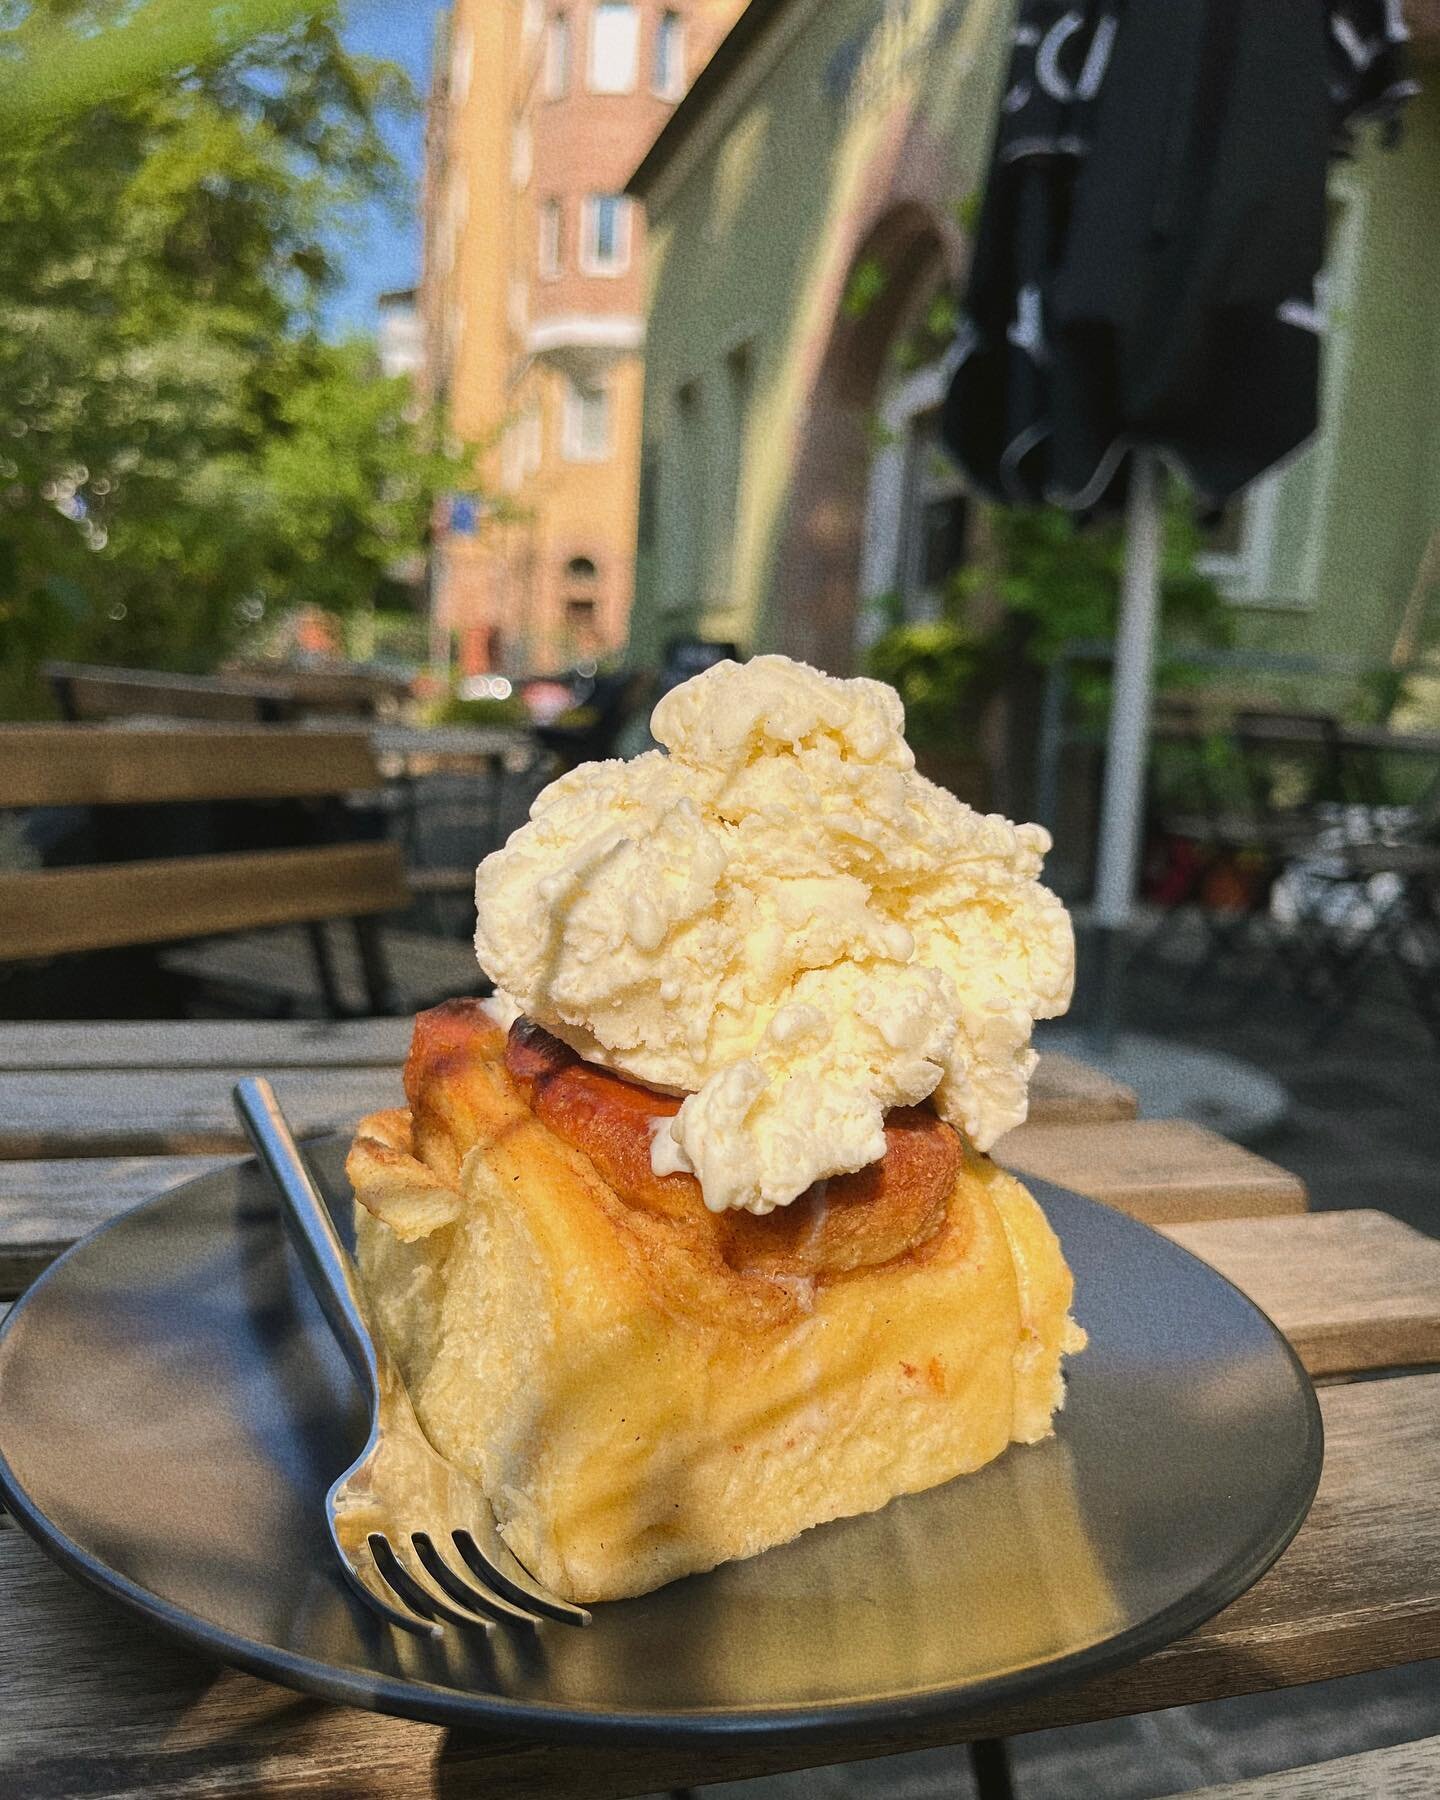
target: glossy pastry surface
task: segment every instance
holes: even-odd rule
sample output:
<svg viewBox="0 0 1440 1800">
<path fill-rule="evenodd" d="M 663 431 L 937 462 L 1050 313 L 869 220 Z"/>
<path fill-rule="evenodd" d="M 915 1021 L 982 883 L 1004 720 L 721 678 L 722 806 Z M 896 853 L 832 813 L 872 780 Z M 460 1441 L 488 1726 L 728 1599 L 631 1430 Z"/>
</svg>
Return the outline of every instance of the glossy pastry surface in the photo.
<svg viewBox="0 0 1440 1800">
<path fill-rule="evenodd" d="M 541 1579 L 575 1600 L 614 1599 L 782 1542 L 804 1529 L 980 1467 L 1011 1443 L 1045 1436 L 1063 1396 L 1060 1357 L 1084 1340 L 1068 1318 L 1071 1284 L 1058 1244 L 1029 1195 L 926 1108 L 898 1109 L 887 1118 L 885 1159 L 768 1215 L 709 1211 L 691 1175 L 655 1176 L 647 1153 L 653 1124 L 680 1104 L 588 1064 L 523 1021 L 507 1035 L 479 1003 L 458 1001 L 419 1018 L 406 1074 L 408 1109 L 365 1120 L 351 1155 L 361 1266 L 379 1321 L 400 1357 L 423 1423 L 439 1448 L 483 1483 L 510 1544 Z"/>
</svg>

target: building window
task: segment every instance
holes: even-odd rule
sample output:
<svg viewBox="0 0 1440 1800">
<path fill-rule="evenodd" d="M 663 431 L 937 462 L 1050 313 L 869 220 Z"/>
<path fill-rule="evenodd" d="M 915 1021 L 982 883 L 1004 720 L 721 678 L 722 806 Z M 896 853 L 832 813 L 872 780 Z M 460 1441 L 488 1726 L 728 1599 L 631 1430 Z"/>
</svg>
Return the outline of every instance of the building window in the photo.
<svg viewBox="0 0 1440 1800">
<path fill-rule="evenodd" d="M 609 456 L 611 435 L 611 404 L 609 391 L 598 382 L 571 379 L 565 395 L 563 448 L 566 460 L 573 462 L 601 462 Z"/>
<path fill-rule="evenodd" d="M 539 272 L 543 278 L 552 279 L 561 273 L 563 229 L 563 207 L 560 199 L 552 198 L 544 201 L 539 214 Z"/>
<path fill-rule="evenodd" d="M 520 434 L 513 420 L 505 427 L 501 440 L 501 487 L 504 492 L 513 493 L 518 490 L 523 479 L 523 454 Z"/>
<path fill-rule="evenodd" d="M 630 262 L 630 211 L 628 199 L 617 195 L 588 196 L 583 207 L 580 252 L 581 267 L 585 273 L 613 275 L 624 272 Z"/>
<path fill-rule="evenodd" d="M 639 41 L 639 9 L 628 0 L 599 0 L 592 13 L 589 67 L 589 84 L 592 91 L 604 94 L 620 94 L 632 92 L 636 83 Z"/>
<path fill-rule="evenodd" d="M 637 533 L 637 547 L 643 554 L 655 550 L 657 539 L 661 458 L 657 448 L 651 443 L 642 452 L 638 500 Z"/>
<path fill-rule="evenodd" d="M 597 600 L 589 597 L 570 597 L 565 600 L 565 625 L 571 653 L 581 655 L 591 654 L 599 647 Z"/>
<path fill-rule="evenodd" d="M 705 555 L 705 573 L 709 585 L 705 597 L 710 605 L 727 608 L 733 601 L 732 589 L 740 524 L 745 450 L 753 376 L 753 348 L 747 343 L 733 347 L 726 356 L 716 398 L 722 416 L 717 420 L 719 441 L 712 448 L 710 470 L 718 485 L 715 497 L 714 538 Z"/>
<path fill-rule="evenodd" d="M 683 17 L 676 11 L 668 10 L 661 14 L 656 29 L 652 83 L 655 94 L 667 100 L 679 100 L 685 91 L 685 45 Z"/>
<path fill-rule="evenodd" d="M 663 611 L 694 613 L 702 602 L 700 571 L 703 566 L 703 543 L 708 531 L 707 505 L 708 489 L 705 444 L 705 410 L 699 381 L 685 384 L 675 393 L 672 440 L 667 450 L 662 480 L 663 562 L 660 598 Z"/>
<path fill-rule="evenodd" d="M 556 99 L 563 97 L 569 90 L 571 75 L 572 51 L 572 33 L 569 15 L 560 11 L 552 17 L 549 23 L 545 49 L 544 90 L 547 98 Z"/>
<path fill-rule="evenodd" d="M 568 561 L 566 569 L 567 577 L 572 582 L 592 582 L 597 579 L 598 571 L 596 563 L 589 557 L 579 556 Z"/>
<path fill-rule="evenodd" d="M 1327 261 L 1312 306 L 1288 306 L 1280 315 L 1299 328 L 1317 332 L 1322 339 L 1323 407 L 1320 431 L 1300 453 L 1261 477 L 1210 525 L 1197 566 L 1236 605 L 1259 609 L 1307 610 L 1317 603 L 1328 533 L 1329 503 L 1336 462 L 1337 420 L 1342 414 L 1350 361 L 1350 312 L 1359 273 L 1366 201 L 1363 194 L 1343 172 L 1332 180 L 1329 197 Z"/>
<path fill-rule="evenodd" d="M 532 41 L 539 32 L 543 21 L 543 0 L 524 0 L 523 15 L 523 31 L 526 41 Z"/>
<path fill-rule="evenodd" d="M 523 189 L 529 182 L 533 167 L 533 138 L 529 121 L 523 118 L 516 121 L 512 137 L 512 183 L 518 189 Z"/>
</svg>

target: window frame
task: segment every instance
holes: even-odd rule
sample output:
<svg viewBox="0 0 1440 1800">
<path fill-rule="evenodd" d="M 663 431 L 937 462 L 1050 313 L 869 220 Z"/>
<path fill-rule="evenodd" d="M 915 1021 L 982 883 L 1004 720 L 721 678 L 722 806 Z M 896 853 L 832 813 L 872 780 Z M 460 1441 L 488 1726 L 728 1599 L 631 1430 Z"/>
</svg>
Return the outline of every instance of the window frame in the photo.
<svg viewBox="0 0 1440 1800">
<path fill-rule="evenodd" d="M 517 273 L 511 276 L 507 290 L 507 322 L 511 331 L 518 337 L 523 337 L 528 329 L 530 317 L 530 295 L 529 284 L 523 274 Z"/>
<path fill-rule="evenodd" d="M 570 11 L 563 9 L 552 14 L 546 23 L 543 59 L 542 89 L 546 99 L 557 100 L 565 98 L 570 90 L 573 78 L 573 26 Z"/>
<path fill-rule="evenodd" d="M 632 0 L 595 0 L 590 12 L 586 66 L 586 80 L 588 91 L 598 95 L 624 95 L 635 93 L 639 79 L 641 27 L 640 7 Z M 609 15 L 626 14 L 623 24 L 629 33 L 627 71 L 621 84 L 615 85 L 601 79 L 602 25 Z"/>
<path fill-rule="evenodd" d="M 686 23 L 684 15 L 672 6 L 661 11 L 656 23 L 651 58 L 651 90 L 657 97 L 670 102 L 678 102 L 686 93 Z M 662 55 L 666 63 L 662 69 Z"/>
<path fill-rule="evenodd" d="M 609 461 L 613 453 L 615 430 L 613 389 L 605 380 L 586 383 L 571 375 L 567 379 L 564 395 L 562 429 L 562 454 L 565 461 L 578 464 L 599 464 Z M 597 446 L 587 442 L 585 436 L 584 407 L 588 397 L 598 397 L 602 405 L 603 444 Z"/>
<path fill-rule="evenodd" d="M 564 256 L 564 203 L 561 197 L 551 195 L 539 205 L 537 220 L 537 270 L 541 280 L 552 281 L 557 279 L 563 274 Z"/>
<path fill-rule="evenodd" d="M 462 110 L 468 100 L 473 75 L 474 43 L 474 32 L 467 26 L 457 34 L 452 48 L 449 81 L 449 95 L 452 106 Z"/>
<path fill-rule="evenodd" d="M 629 272 L 633 251 L 633 207 L 628 197 L 622 194 L 587 194 L 580 210 L 579 267 L 584 274 L 597 277 L 617 278 Z M 613 260 L 604 260 L 599 254 L 599 221 L 601 208 L 608 204 L 616 207 L 616 252 Z"/>
<path fill-rule="evenodd" d="M 522 114 L 515 118 L 512 125 L 511 160 L 511 176 L 513 188 L 521 192 L 528 186 L 533 174 L 534 162 L 533 130 L 529 118 Z"/>
<path fill-rule="evenodd" d="M 526 476 L 532 476 L 540 470 L 544 459 L 544 412 L 540 397 L 532 397 L 521 414 L 520 425 L 521 442 L 520 462 Z"/>
</svg>

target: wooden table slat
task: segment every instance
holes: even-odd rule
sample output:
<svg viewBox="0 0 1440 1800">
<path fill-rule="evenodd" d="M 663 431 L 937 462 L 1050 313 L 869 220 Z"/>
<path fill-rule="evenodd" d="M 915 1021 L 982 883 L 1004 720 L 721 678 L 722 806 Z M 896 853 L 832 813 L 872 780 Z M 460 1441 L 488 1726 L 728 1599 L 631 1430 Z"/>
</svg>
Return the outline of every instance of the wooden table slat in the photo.
<svg viewBox="0 0 1440 1800">
<path fill-rule="evenodd" d="M 214 1155 L 243 1148 L 244 1142 L 230 1099 L 233 1082 L 256 1071 L 255 1065 L 237 1061 L 228 1068 L 213 1069 L 11 1073 L 0 1079 L 0 1158 L 21 1159 L 153 1155 Z M 276 1069 L 275 1088 L 297 1131 L 306 1135 L 352 1130 L 362 1114 L 403 1103 L 399 1069 L 390 1068 Z"/>
<path fill-rule="evenodd" d="M 0 1074 L 0 1159 L 220 1153 L 242 1144 L 229 1099 L 231 1082 L 258 1069 L 276 1072 L 276 1087 L 299 1129 L 312 1133 L 351 1129 L 363 1113 L 400 1103 L 399 1066 L 408 1038 L 408 1023 L 392 1020 L 405 1028 L 396 1055 L 386 1063 L 373 1063 L 375 1037 L 366 1044 L 364 1067 L 301 1060 L 308 1027 L 236 1027 L 231 1056 L 220 1059 L 217 1048 L 189 1028 L 180 1037 L 188 1059 L 183 1066 L 158 1067 L 154 1028 L 138 1028 L 129 1043 L 112 1035 L 108 1048 L 136 1059 L 123 1067 L 80 1068 L 32 1064 Z M 1035 1100 L 1038 1118 L 1067 1115 L 1086 1104 L 1121 1107 L 1127 1090 L 1100 1077 L 1100 1086 L 1075 1081 L 1063 1064 L 1055 1071 L 1045 1058 Z M 281 1050 L 279 1030 L 295 1033 L 292 1049 Z M 114 1035 L 131 1028 L 108 1027 Z M 12 1041 L 7 1054 L 18 1061 Z"/>
<path fill-rule="evenodd" d="M 0 1072 L 228 1069 L 244 1063 L 258 1069 L 350 1067 L 398 1067 L 408 1052 L 413 1026 L 410 1019 L 284 1022 L 38 1023 L 0 1025 Z"/>
<path fill-rule="evenodd" d="M 1030 1120 L 1045 1124 L 1101 1123 L 1135 1118 L 1139 1102 L 1134 1090 L 1108 1075 L 1061 1052 L 1041 1052 L 1030 1086 Z"/>
<path fill-rule="evenodd" d="M 1164 1227 L 1166 1234 L 1216 1268 L 1258 1304 L 1286 1334 L 1313 1378 L 1440 1363 L 1440 1244 L 1384 1213 L 1359 1210 Z"/>
<path fill-rule="evenodd" d="M 115 1607 L 68 1580 L 16 1533 L 0 1535 L 0 1606 L 8 1627 L 0 1637 L 0 1792 L 23 1770 L 27 1800 L 61 1800 L 83 1768 L 87 1800 L 222 1800 L 263 1791 L 306 1795 L 308 1800 L 521 1800 L 584 1794 L 598 1800 L 914 1749 L 976 1736 L 1002 1735 L 1310 1682 L 1440 1654 L 1440 1385 L 1440 1374 L 1367 1382 L 1323 1394 L 1328 1456 L 1317 1503 L 1293 1547 L 1258 1585 L 1210 1623 L 1160 1653 L 1109 1676 L 969 1719 L 934 1722 L 866 1741 L 805 1746 L 738 1742 L 699 1750 L 579 1748 L 470 1737 L 311 1703 L 243 1675 L 212 1670 L 191 1652 L 167 1645 Z"/>
<path fill-rule="evenodd" d="M 1062 1128 L 1032 1121 L 1003 1137 L 995 1149 L 996 1159 L 1016 1173 L 1046 1180 L 1117 1207 L 1154 1225 L 1304 1212 L 1307 1203 L 1306 1190 L 1299 1178 L 1196 1124 L 1181 1120 L 1130 1120 L 1098 1125 L 1081 1124 Z"/>
</svg>

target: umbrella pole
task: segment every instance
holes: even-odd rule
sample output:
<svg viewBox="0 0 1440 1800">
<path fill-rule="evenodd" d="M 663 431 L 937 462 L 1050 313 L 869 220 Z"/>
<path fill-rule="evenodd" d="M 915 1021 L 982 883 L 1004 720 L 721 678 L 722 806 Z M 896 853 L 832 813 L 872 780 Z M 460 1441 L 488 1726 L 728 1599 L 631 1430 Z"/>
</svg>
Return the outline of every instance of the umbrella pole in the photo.
<svg viewBox="0 0 1440 1800">
<path fill-rule="evenodd" d="M 1096 1035 L 1103 1050 L 1114 1044 L 1122 992 L 1126 933 L 1132 920 L 1144 811 L 1163 539 L 1158 462 L 1152 449 L 1135 451 L 1126 511 L 1126 549 L 1113 670 L 1113 690 L 1098 851 L 1093 944 L 1097 977 Z"/>
</svg>

